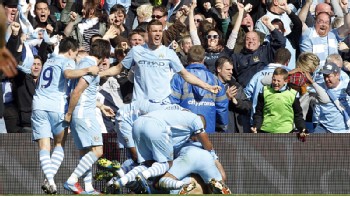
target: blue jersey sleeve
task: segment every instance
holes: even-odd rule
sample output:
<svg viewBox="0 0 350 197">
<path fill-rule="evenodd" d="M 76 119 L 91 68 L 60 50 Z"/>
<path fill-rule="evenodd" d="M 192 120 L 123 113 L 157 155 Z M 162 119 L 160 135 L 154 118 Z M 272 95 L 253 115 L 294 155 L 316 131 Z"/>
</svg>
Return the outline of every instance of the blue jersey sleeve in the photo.
<svg viewBox="0 0 350 197">
<path fill-rule="evenodd" d="M 125 68 L 130 69 L 134 64 L 134 50 L 136 49 L 132 48 L 131 49 L 126 56 L 122 61 L 121 63 Z"/>
<path fill-rule="evenodd" d="M 170 60 L 170 63 L 169 64 L 172 69 L 176 72 L 178 73 L 179 72 L 183 69 L 184 69 L 184 67 L 181 62 L 179 58 L 176 54 L 174 50 L 168 49 L 169 51 L 169 53 L 167 54 Z"/>
</svg>

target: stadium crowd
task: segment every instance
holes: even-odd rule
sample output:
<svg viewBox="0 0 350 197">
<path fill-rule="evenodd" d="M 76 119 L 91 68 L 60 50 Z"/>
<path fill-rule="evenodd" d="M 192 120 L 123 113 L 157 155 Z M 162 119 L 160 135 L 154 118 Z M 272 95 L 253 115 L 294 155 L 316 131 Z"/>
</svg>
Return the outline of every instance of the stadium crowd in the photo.
<svg viewBox="0 0 350 197">
<path fill-rule="evenodd" d="M 81 156 L 79 163 L 63 187 L 77 194 L 97 194 L 92 185 L 92 166 L 103 154 L 102 133 L 117 133 L 120 146 L 128 149 L 130 158 L 122 164 L 117 176 L 110 179 L 106 185 L 119 189 L 125 186 L 133 188 L 142 187 L 146 193 L 152 193 L 147 180 L 161 176 L 156 187 L 166 190 L 179 190 L 182 195 L 196 188 L 190 173 L 197 173 L 209 187 L 209 192 L 227 194 L 231 192 L 224 183 L 226 176 L 207 134 L 218 132 L 253 133 L 350 133 L 350 88 L 349 84 L 350 62 L 350 22 L 348 0 L 244 0 L 61 0 L 0 0 L 5 10 L 6 26 L 4 35 L 7 49 L 16 60 L 18 72 L 17 76 L 3 75 L 1 79 L 3 100 L 0 123 L 0 133 L 33 133 L 33 140 L 38 141 L 41 167 L 46 177 L 42 189 L 49 194 L 57 193 L 54 177 L 64 157 L 64 140 L 66 133 L 71 132 Z M 196 156 L 189 161 L 194 150 L 207 160 L 204 166 L 213 170 L 202 171 L 202 166 L 195 167 Z M 85 189 L 80 188 L 78 178 L 84 178 Z M 50 138 L 54 138 L 54 148 L 51 155 Z M 183 170 L 186 163 L 193 162 L 192 168 Z"/>
</svg>

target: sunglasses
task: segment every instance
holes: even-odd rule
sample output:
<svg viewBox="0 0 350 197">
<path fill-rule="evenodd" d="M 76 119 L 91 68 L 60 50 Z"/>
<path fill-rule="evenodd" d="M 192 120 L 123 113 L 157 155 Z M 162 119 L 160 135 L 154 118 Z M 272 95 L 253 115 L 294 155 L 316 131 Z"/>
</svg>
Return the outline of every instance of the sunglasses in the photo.
<svg viewBox="0 0 350 197">
<path fill-rule="evenodd" d="M 159 19 L 163 17 L 164 16 L 156 15 L 151 15 L 152 19 L 156 19 L 154 18 Z"/>
<path fill-rule="evenodd" d="M 201 19 L 193 19 L 195 20 L 193 21 L 198 23 L 204 20 Z"/>
<path fill-rule="evenodd" d="M 206 38 L 209 39 L 218 39 L 219 37 L 219 35 L 207 35 Z"/>
</svg>

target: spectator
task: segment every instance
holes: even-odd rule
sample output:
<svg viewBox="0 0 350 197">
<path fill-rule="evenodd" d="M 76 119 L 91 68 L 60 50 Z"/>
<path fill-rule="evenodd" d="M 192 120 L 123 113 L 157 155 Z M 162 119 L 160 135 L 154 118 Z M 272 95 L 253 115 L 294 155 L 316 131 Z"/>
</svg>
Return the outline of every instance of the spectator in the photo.
<svg viewBox="0 0 350 197">
<path fill-rule="evenodd" d="M 252 112 L 250 117 L 252 118 L 254 113 L 256 112 L 256 108 L 258 101 L 258 96 L 262 90 L 264 85 L 260 82 L 264 77 L 271 79 L 273 73 L 275 69 L 279 67 L 283 67 L 287 69 L 291 56 L 291 54 L 288 49 L 284 48 L 279 48 L 281 49 L 277 49 L 276 54 L 275 52 L 274 62 L 269 64 L 263 68 L 264 69 L 260 71 L 255 74 L 244 89 L 244 93 L 246 94 L 247 98 L 251 100 L 252 104 Z"/>
<path fill-rule="evenodd" d="M 90 45 L 90 40 L 92 35 L 97 34 L 104 35 L 106 31 L 106 20 L 105 15 L 102 11 L 100 3 L 93 0 L 88 0 L 84 3 L 82 13 L 83 11 L 83 19 L 76 13 L 72 11 L 70 15 L 71 19 L 65 28 L 64 33 L 67 37 L 71 36 L 77 40 L 78 40 L 79 44 L 85 51 L 89 51 Z"/>
<path fill-rule="evenodd" d="M 235 47 L 237 40 L 238 35 L 241 25 L 244 15 L 245 14 L 247 14 L 247 12 L 251 11 L 251 4 L 247 4 L 246 8 L 245 6 L 244 8 L 243 4 L 237 2 L 237 6 L 238 12 L 236 19 L 236 20 L 233 27 L 231 32 L 227 40 L 226 46 L 230 49 L 232 49 Z"/>
<path fill-rule="evenodd" d="M 305 132 L 305 122 L 303 118 L 302 110 L 300 106 L 299 99 L 295 90 L 288 87 L 287 85 L 288 71 L 278 66 L 275 70 L 272 77 L 272 82 L 271 86 L 265 86 L 259 95 L 258 99 L 258 103 L 254 114 L 252 130 L 253 133 L 261 132 L 266 133 L 290 133 L 293 129 L 294 123 L 296 128 L 300 131 Z"/>
<path fill-rule="evenodd" d="M 207 123 L 205 128 L 207 133 L 213 133 L 216 131 L 220 132 L 224 132 L 227 130 L 228 118 L 228 102 L 227 98 L 225 94 L 226 91 L 222 83 L 205 67 L 204 62 L 204 56 L 205 52 L 202 46 L 196 45 L 189 48 L 188 59 L 189 64 L 186 68 L 186 70 L 196 76 L 200 79 L 211 85 L 217 85 L 221 87 L 221 90 L 216 95 L 208 91 L 196 86 L 187 83 L 179 74 L 175 74 L 171 80 L 171 84 L 172 92 L 170 97 L 171 103 L 176 103 L 183 107 L 188 109 L 196 114 L 202 114 L 205 118 Z"/>
<path fill-rule="evenodd" d="M 271 21 L 277 18 L 281 20 L 285 29 L 284 35 L 286 36 L 286 35 L 290 34 L 292 22 L 288 15 L 289 15 L 286 11 L 287 4 L 287 0 L 270 0 L 272 1 L 267 1 L 267 6 L 268 8 L 266 14 L 259 19 L 255 24 L 255 30 L 264 33 L 265 35 L 269 35 L 270 33 L 269 29 L 266 26 L 263 20 L 264 17 L 267 16 L 269 17 Z"/>
<path fill-rule="evenodd" d="M 121 5 L 119 4 L 115 4 L 110 10 L 110 17 L 109 15 L 110 21 L 110 26 L 113 26 L 117 31 L 116 30 L 116 35 L 125 37 L 126 38 L 127 38 L 129 34 L 129 30 L 124 24 L 124 23 L 126 16 L 126 12 L 125 8 Z"/>
<path fill-rule="evenodd" d="M 224 43 L 224 39 L 222 36 L 221 32 L 215 29 L 211 29 L 206 33 L 205 37 L 206 39 L 203 44 L 206 52 L 205 57 L 204 63 L 207 67 L 210 72 L 215 73 L 215 62 L 219 57 L 226 56 L 230 54 L 229 50 L 225 47 Z"/>
<path fill-rule="evenodd" d="M 16 75 L 17 73 L 17 63 L 15 59 L 12 55 L 10 51 L 6 48 L 6 44 L 5 39 L 6 29 L 7 25 L 6 25 L 5 21 L 7 21 L 6 15 L 4 9 L 4 8 L 0 3 L 0 64 L 1 78 L 3 78 L 3 76 L 12 77 Z M 0 101 L 0 133 L 6 133 L 6 128 L 5 123 L 3 117 L 4 108 L 3 101 L 3 96 L 2 98 L 3 92 L 1 87 L 0 90 L 0 96 L 1 94 Z M 1 86 L 2 86 L 2 82 L 0 81 Z"/>
<path fill-rule="evenodd" d="M 118 4 L 124 7 L 125 11 L 125 16 L 127 12 L 128 14 L 129 9 L 131 5 L 131 1 L 119 0 L 106 0 L 104 3 L 103 8 L 108 12 L 106 13 L 112 14 L 112 12 L 110 11 L 114 5 Z"/>
<path fill-rule="evenodd" d="M 262 20 L 267 27 L 268 27 L 271 32 L 271 41 L 266 45 L 261 45 L 260 40 L 259 34 L 257 32 L 253 31 L 247 33 L 245 39 L 245 45 L 243 49 L 240 53 L 236 54 L 234 53 L 231 57 L 233 61 L 234 67 L 234 73 L 233 75 L 242 86 L 245 87 L 249 81 L 254 75 L 254 74 L 263 69 L 263 67 L 272 62 L 273 62 L 275 51 L 279 48 L 285 47 L 285 39 L 282 33 L 277 30 L 271 23 L 270 19 L 266 15 Z"/>
<path fill-rule="evenodd" d="M 186 35 L 184 36 L 183 36 L 179 42 L 180 51 L 178 52 L 177 53 L 178 56 L 181 62 L 185 67 L 189 64 L 188 61 L 188 54 L 189 50 L 193 45 L 193 43 L 191 37 L 192 36 Z"/>
<path fill-rule="evenodd" d="M 115 77 L 107 77 L 105 78 L 101 78 L 100 81 L 100 87 L 98 88 L 97 99 L 100 103 L 106 106 L 109 106 L 114 112 L 118 111 L 119 108 L 123 106 L 123 98 L 121 92 L 120 85 Z M 116 127 L 115 126 L 114 119 L 102 113 L 100 109 L 97 109 L 96 111 L 98 115 L 102 116 L 103 122 L 103 128 L 101 129 L 103 133 L 109 133 L 116 132 Z M 101 72 L 102 71 L 107 69 L 111 67 L 110 66 L 109 60 L 105 59 L 99 66 Z"/>
<path fill-rule="evenodd" d="M 132 31 L 129 35 L 129 43 L 131 47 L 139 45 L 144 45 L 145 43 L 145 41 L 142 34 L 140 32 L 136 31 Z"/>
<path fill-rule="evenodd" d="M 218 78 L 224 85 L 226 92 L 226 94 L 229 100 L 228 117 L 229 118 L 227 132 L 244 133 L 250 133 L 250 128 L 249 115 L 251 112 L 252 103 L 249 100 L 244 93 L 242 87 L 236 80 L 232 75 L 233 73 L 233 64 L 231 59 L 227 57 L 223 56 L 218 59 L 215 64 L 216 74 Z"/>
<path fill-rule="evenodd" d="M 55 20 L 55 16 L 50 15 L 49 2 L 48 4 L 47 0 L 37 0 L 34 7 L 35 18 L 33 18 L 29 13 L 28 18 L 34 29 L 38 29 L 37 28 L 46 30 L 46 31 L 48 35 L 52 35 L 56 34 L 60 31 L 63 30 L 58 28 L 56 18 Z"/>
<path fill-rule="evenodd" d="M 303 117 L 310 132 L 313 131 L 312 120 L 312 115 L 314 104 L 316 99 L 323 103 L 328 101 L 328 96 L 316 82 L 312 79 L 311 75 L 319 65 L 319 58 L 315 54 L 308 52 L 304 52 L 299 55 L 297 62 L 297 68 L 289 71 L 288 82 L 288 87 L 292 88 L 298 92 L 300 96 L 300 105 L 303 111 Z M 271 75 L 266 75 L 261 81 L 263 85 L 271 85 Z M 307 91 L 307 86 L 311 86 L 316 91 Z"/>
<path fill-rule="evenodd" d="M 60 32 L 64 30 L 65 26 L 65 25 L 61 20 L 62 11 L 64 10 L 67 4 L 66 0 L 54 0 L 50 3 L 52 4 L 49 6 L 50 11 L 50 15 L 52 15 L 54 16 L 56 21 L 57 21 L 57 26 Z"/>
<path fill-rule="evenodd" d="M 349 76 L 348 74 L 344 72 L 343 67 L 343 61 L 342 57 L 338 54 L 331 54 L 327 57 L 326 62 L 326 63 L 330 63 L 331 62 L 337 65 L 340 69 L 340 80 L 344 80 L 345 83 L 349 83 Z"/>
<path fill-rule="evenodd" d="M 152 18 L 151 16 L 152 14 L 152 10 L 153 6 L 150 4 L 143 4 L 136 8 L 137 17 L 134 20 L 133 25 L 133 29 L 134 29 L 142 22 L 148 22 L 153 19 Z"/>
<path fill-rule="evenodd" d="M 348 114 L 350 111 L 350 99 L 349 95 L 345 91 L 348 84 L 341 80 L 340 79 L 340 68 L 336 64 L 332 63 L 328 63 L 323 66 L 321 72 L 324 77 L 324 82 L 320 85 L 327 93 L 329 97 L 329 101 L 326 103 L 316 103 L 315 108 L 316 113 L 318 116 L 318 121 L 315 123 L 317 124 L 314 130 L 315 133 L 349 133 L 349 129 L 350 123 Z"/>
<path fill-rule="evenodd" d="M 245 39 L 246 35 L 248 32 L 252 32 L 254 29 L 254 23 L 252 18 L 250 14 L 249 13 L 245 13 L 240 26 L 237 37 L 236 42 L 234 46 L 234 53 L 240 53 L 244 47 L 245 45 Z M 265 34 L 260 32 L 255 32 L 259 35 L 260 40 L 260 44 L 264 42 Z M 237 25 L 235 24 L 240 22 L 238 21 L 236 21 L 234 25 Z"/>
<path fill-rule="evenodd" d="M 15 22 L 16 16 L 18 12 L 17 8 L 18 4 L 18 0 L 7 0 L 3 3 L 5 10 L 5 15 L 7 18 L 7 20 L 6 19 L 4 20 L 8 22 L 7 23 L 6 27 L 7 26 L 9 25 L 13 22 Z"/>
<path fill-rule="evenodd" d="M 189 0 L 168 0 L 166 7 L 168 11 L 168 15 L 167 22 L 174 23 L 176 19 L 176 15 L 178 11 L 182 8 L 182 5 L 186 5 L 189 4 Z"/>
<path fill-rule="evenodd" d="M 161 6 L 154 6 L 152 10 L 152 19 L 157 20 L 159 20 L 162 24 L 164 33 L 163 31 L 162 43 L 166 46 L 167 46 L 174 40 L 178 40 L 179 37 L 181 32 L 186 29 L 185 21 L 187 17 L 188 12 L 187 8 L 183 13 L 172 25 L 168 23 L 167 24 L 168 13 L 165 7 Z"/>
<path fill-rule="evenodd" d="M 313 27 L 308 28 L 305 23 L 305 18 L 304 16 L 310 6 L 312 2 L 307 1 L 299 14 L 300 19 L 303 23 L 302 37 L 300 41 L 300 52 L 312 52 L 316 54 L 320 59 L 320 66 L 322 67 L 325 63 L 327 56 L 331 54 L 338 54 L 338 42 L 346 37 L 348 33 L 350 25 L 350 15 L 346 14 L 344 20 L 344 25 L 336 29 L 331 29 L 331 15 L 327 12 L 321 12 L 316 15 L 315 22 Z M 347 1 L 338 1 L 344 13 L 349 13 L 348 12 L 348 5 Z M 321 73 L 317 73 L 320 68 L 317 68 L 314 78 L 317 83 L 322 82 L 323 78 Z"/>
<path fill-rule="evenodd" d="M 2 76 L 1 81 L 2 87 L 2 93 L 4 94 L 0 95 L 3 97 L 4 111 L 3 116 L 5 123 L 7 133 L 15 133 L 19 132 L 20 129 L 19 124 L 19 118 L 18 109 L 17 98 L 15 95 L 17 91 L 17 87 L 16 87 L 14 82 L 14 78 L 9 78 L 5 76 Z"/>
<path fill-rule="evenodd" d="M 17 90 L 15 96 L 18 103 L 19 121 L 19 125 L 21 128 L 18 132 L 25 133 L 32 133 L 31 122 L 33 95 L 35 94 L 36 84 L 41 71 L 43 63 L 40 57 L 41 56 L 34 56 L 34 62 L 30 69 L 30 73 L 28 74 L 20 70 L 18 73 L 18 75 L 14 78 L 14 82 L 17 88 Z"/>
<path fill-rule="evenodd" d="M 204 20 L 205 20 L 205 18 L 203 14 L 197 13 L 195 14 L 194 15 L 194 21 L 197 28 L 199 28 L 200 23 Z"/>
<path fill-rule="evenodd" d="M 280 8 L 285 10 L 291 20 L 291 21 L 293 25 L 291 29 L 291 31 L 286 37 L 286 47 L 289 51 L 291 53 L 291 57 L 288 66 L 289 69 L 294 69 L 296 66 L 296 59 L 299 53 L 299 43 L 302 32 L 302 23 L 298 16 L 293 12 L 291 10 L 288 6 L 289 5 L 285 5 L 280 7 Z M 277 18 L 273 19 L 271 23 L 282 33 L 284 34 L 286 31 L 283 21 Z"/>
</svg>

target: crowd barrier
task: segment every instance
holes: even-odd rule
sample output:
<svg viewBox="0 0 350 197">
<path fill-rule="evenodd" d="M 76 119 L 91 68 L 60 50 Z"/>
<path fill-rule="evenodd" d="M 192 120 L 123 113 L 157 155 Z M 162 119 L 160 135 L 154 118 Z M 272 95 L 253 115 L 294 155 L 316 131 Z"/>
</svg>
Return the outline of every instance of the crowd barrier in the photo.
<svg viewBox="0 0 350 197">
<path fill-rule="evenodd" d="M 217 133 L 210 136 L 220 160 L 226 171 L 228 179 L 226 183 L 234 194 L 334 194 L 350 194 L 350 134 L 312 134 L 303 142 L 297 139 L 296 134 L 255 134 Z M 31 134 L 0 134 L 0 194 L 18 194 L 38 195 L 43 194 L 41 187 L 44 177 L 40 169 L 38 148 L 37 143 L 31 141 Z M 55 178 L 59 194 L 70 194 L 63 189 L 63 184 L 78 163 L 79 155 L 69 134 L 65 149 L 65 158 Z M 104 151 L 107 158 L 123 161 L 126 156 L 124 149 L 119 149 L 116 142 L 117 138 L 116 134 L 104 134 Z M 101 183 L 94 183 L 97 188 L 101 187 Z"/>
</svg>

